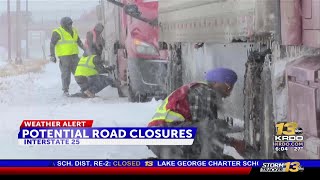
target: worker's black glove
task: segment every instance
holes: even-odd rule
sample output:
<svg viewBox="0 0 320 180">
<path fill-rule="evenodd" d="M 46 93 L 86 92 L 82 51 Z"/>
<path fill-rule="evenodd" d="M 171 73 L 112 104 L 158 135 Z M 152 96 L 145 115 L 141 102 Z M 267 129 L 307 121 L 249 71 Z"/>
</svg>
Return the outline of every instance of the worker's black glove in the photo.
<svg viewBox="0 0 320 180">
<path fill-rule="evenodd" d="M 246 145 L 245 141 L 241 140 L 239 140 L 231 138 L 229 143 L 230 143 L 229 145 L 235 148 L 239 153 L 239 154 L 243 155 L 246 149 Z"/>
<path fill-rule="evenodd" d="M 106 67 L 107 71 L 111 72 L 115 70 L 115 65 L 110 65 L 112 66 L 108 66 Z"/>
<path fill-rule="evenodd" d="M 261 158 L 261 156 L 260 151 L 256 149 L 249 144 L 247 143 L 243 140 L 238 140 L 231 138 L 228 140 L 230 141 L 226 143 L 228 145 L 235 148 L 237 151 L 243 158 L 248 159 L 257 159 Z"/>
<path fill-rule="evenodd" d="M 51 56 L 50 58 L 50 62 L 51 60 L 53 63 L 57 63 L 55 62 L 57 61 L 55 56 Z"/>
</svg>

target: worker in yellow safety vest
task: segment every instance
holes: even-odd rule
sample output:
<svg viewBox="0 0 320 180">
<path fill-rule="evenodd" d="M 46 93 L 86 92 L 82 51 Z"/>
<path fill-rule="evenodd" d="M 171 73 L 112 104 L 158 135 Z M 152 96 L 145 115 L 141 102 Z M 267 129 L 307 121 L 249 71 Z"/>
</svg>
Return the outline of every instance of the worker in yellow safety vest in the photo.
<svg viewBox="0 0 320 180">
<path fill-rule="evenodd" d="M 219 119 L 218 112 L 219 112 L 224 116 L 223 112 L 227 112 L 227 108 L 222 111 L 223 103 L 223 99 L 231 95 L 234 86 L 238 78 L 237 74 L 232 69 L 221 67 L 209 70 L 205 75 L 203 82 L 192 82 L 184 85 L 177 89 L 168 96 L 157 109 L 154 115 L 148 125 L 148 127 L 165 127 L 169 128 L 190 127 L 197 127 L 197 133 L 192 145 L 148 145 L 148 147 L 155 155 L 158 159 L 240 159 L 244 156 L 247 157 L 247 150 L 253 155 L 255 151 L 250 149 L 243 139 L 230 137 L 228 135 L 235 133 L 242 133 L 244 129 L 234 126 L 224 119 Z"/>
<path fill-rule="evenodd" d="M 81 89 L 81 93 L 77 93 L 70 96 L 79 96 L 85 98 L 91 98 L 95 97 L 95 94 L 99 92 L 109 85 L 117 88 L 120 86 L 120 82 L 108 76 L 111 72 L 115 69 L 115 66 L 109 66 L 105 67 L 102 60 L 101 60 L 100 56 L 96 55 L 87 55 L 85 52 L 84 54 L 81 58 L 77 66 L 75 73 L 75 79 Z M 104 74 L 107 73 L 108 75 L 101 75 Z"/>
<path fill-rule="evenodd" d="M 79 51 L 78 46 L 84 50 L 83 44 L 76 29 L 72 27 L 73 22 L 70 17 L 63 17 L 60 22 L 61 26 L 53 30 L 50 46 L 50 61 L 56 63 L 56 56 L 60 59 L 59 65 L 61 73 L 62 84 L 62 88 L 64 95 L 69 96 L 69 88 L 71 77 L 71 73 L 74 74 L 79 60 L 79 55 L 78 57 Z"/>
</svg>

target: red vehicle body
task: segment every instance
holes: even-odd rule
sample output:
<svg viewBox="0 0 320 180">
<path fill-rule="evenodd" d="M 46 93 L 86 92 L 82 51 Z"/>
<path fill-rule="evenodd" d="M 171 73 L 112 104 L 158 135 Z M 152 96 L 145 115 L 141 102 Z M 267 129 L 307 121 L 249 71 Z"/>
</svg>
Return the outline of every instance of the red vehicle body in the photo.
<svg viewBox="0 0 320 180">
<path fill-rule="evenodd" d="M 151 98 L 162 99 L 166 96 L 166 89 L 167 55 L 166 50 L 162 50 L 159 48 L 158 37 L 159 27 L 150 25 L 150 24 L 127 14 L 125 8 L 120 6 L 120 7 L 108 0 L 101 1 L 101 4 L 103 17 L 102 21 L 105 26 L 105 32 L 106 48 L 105 55 L 106 59 L 117 65 L 117 77 L 121 80 L 122 84 L 128 91 L 125 91 L 128 96 L 130 101 L 134 102 L 139 101 L 145 101 L 151 99 Z M 119 3 L 127 6 L 133 5 L 139 9 L 140 16 L 150 20 L 158 19 L 158 2 L 153 0 L 135 0 L 133 1 L 123 0 Z"/>
</svg>

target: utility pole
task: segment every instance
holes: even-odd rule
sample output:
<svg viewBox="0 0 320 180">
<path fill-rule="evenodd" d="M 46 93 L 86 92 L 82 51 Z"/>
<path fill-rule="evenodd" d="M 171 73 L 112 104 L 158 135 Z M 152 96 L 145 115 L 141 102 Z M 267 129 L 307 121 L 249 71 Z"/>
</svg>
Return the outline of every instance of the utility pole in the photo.
<svg viewBox="0 0 320 180">
<path fill-rule="evenodd" d="M 11 59 L 11 22 L 10 7 L 10 0 L 7 0 L 7 18 L 8 34 L 8 60 L 9 62 L 13 61 Z"/>
<path fill-rule="evenodd" d="M 15 34 L 16 38 L 16 57 L 15 61 L 17 64 L 21 64 L 22 63 L 21 52 L 21 33 L 20 28 L 21 30 L 20 26 L 21 28 L 20 19 L 20 0 L 17 0 L 16 3 L 16 36 Z"/>
<path fill-rule="evenodd" d="M 29 38 L 29 27 L 28 29 L 29 23 L 29 19 L 30 15 L 29 17 L 28 4 L 28 0 L 26 0 L 26 58 L 29 58 L 29 43 L 28 45 L 29 41 L 28 42 Z"/>
</svg>

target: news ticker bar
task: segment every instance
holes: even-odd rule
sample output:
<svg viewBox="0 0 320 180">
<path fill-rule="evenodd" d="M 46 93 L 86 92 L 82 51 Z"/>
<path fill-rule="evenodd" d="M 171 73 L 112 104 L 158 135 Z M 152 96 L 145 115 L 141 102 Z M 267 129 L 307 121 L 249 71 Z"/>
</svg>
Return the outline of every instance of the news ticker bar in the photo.
<svg viewBox="0 0 320 180">
<path fill-rule="evenodd" d="M 109 168 L 116 167 L 126 168 L 139 167 L 185 167 L 191 167 L 202 168 L 206 167 L 210 168 L 215 167 L 226 167 L 230 168 L 239 167 L 243 167 L 258 168 L 262 166 L 267 163 L 278 163 L 299 162 L 301 166 L 305 167 L 320 168 L 320 160 L 0 160 L 0 168 L 5 167 L 54 167 L 52 168 L 64 167 L 111 167 Z"/>
</svg>

